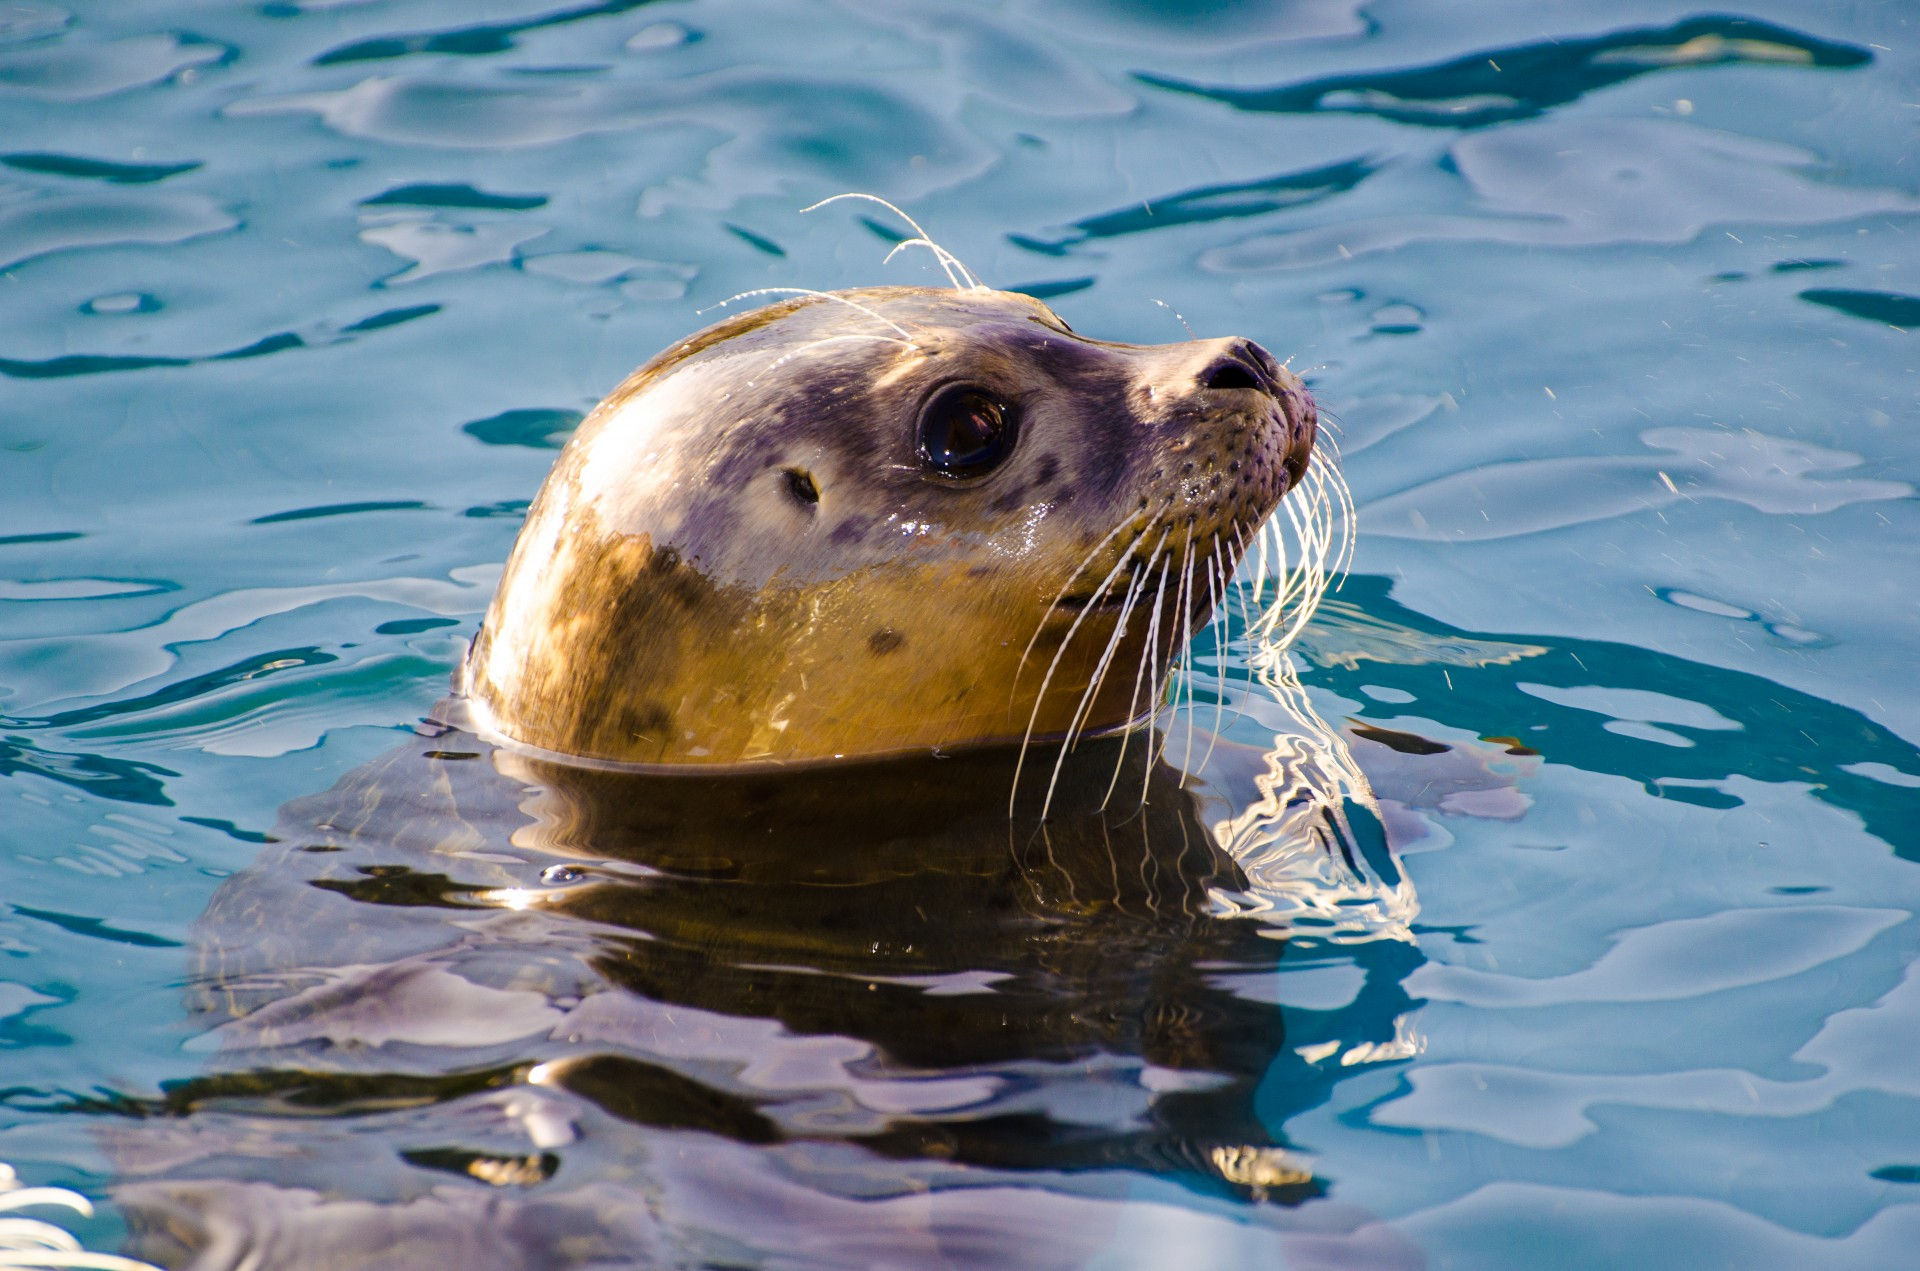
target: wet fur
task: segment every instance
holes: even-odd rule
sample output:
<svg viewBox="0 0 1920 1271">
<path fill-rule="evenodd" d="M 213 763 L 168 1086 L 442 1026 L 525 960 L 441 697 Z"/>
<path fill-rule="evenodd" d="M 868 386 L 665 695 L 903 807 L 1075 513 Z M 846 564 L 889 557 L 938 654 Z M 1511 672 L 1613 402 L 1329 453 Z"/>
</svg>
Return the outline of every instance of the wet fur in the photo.
<svg viewBox="0 0 1920 1271">
<path fill-rule="evenodd" d="M 1315 409 L 1300 382 L 1244 340 L 1135 347 L 1084 339 L 1030 297 L 972 289 L 878 288 L 793 298 L 717 324 L 645 365 L 589 416 L 541 489 L 465 667 L 464 686 L 483 725 L 538 752 L 656 766 L 723 766 L 935 751 L 1099 733 L 1154 715 L 1167 668 L 1227 593 L 1224 584 L 1284 493 L 1301 479 L 1315 435 Z M 916 452 L 915 422 L 929 394 L 956 381 L 990 385 L 1014 402 L 1023 418 L 1014 455 L 988 476 L 962 484 L 928 475 Z M 1224 357 L 1254 365 L 1270 392 L 1207 390 L 1200 377 Z"/>
</svg>

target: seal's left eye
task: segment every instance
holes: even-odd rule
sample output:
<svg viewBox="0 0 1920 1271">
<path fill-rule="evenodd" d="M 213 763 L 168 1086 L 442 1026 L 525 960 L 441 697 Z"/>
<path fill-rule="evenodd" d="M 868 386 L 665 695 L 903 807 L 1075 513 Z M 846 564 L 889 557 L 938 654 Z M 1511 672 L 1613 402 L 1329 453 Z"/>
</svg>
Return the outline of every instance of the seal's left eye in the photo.
<svg viewBox="0 0 1920 1271">
<path fill-rule="evenodd" d="M 964 478 L 981 476 L 998 466 L 1012 450 L 1016 434 L 1016 415 L 1011 406 L 983 388 L 956 385 L 942 391 L 929 402 L 921 417 L 918 433 L 919 452 L 926 465 L 945 476 Z"/>
</svg>

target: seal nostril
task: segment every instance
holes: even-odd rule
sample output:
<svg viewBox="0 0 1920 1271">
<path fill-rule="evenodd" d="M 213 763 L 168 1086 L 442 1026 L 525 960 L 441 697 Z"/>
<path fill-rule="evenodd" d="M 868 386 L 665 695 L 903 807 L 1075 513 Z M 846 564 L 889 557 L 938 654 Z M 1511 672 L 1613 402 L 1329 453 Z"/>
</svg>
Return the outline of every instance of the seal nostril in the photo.
<svg viewBox="0 0 1920 1271">
<path fill-rule="evenodd" d="M 818 488 L 811 474 L 800 468 L 787 468 L 784 472 L 789 491 L 797 501 L 807 505 L 817 505 L 820 497 Z"/>
<path fill-rule="evenodd" d="M 1263 386 L 1256 374 L 1238 359 L 1229 358 L 1215 364 L 1203 374 L 1201 381 L 1203 387 L 1210 390 L 1241 389 L 1258 389 Z"/>
</svg>

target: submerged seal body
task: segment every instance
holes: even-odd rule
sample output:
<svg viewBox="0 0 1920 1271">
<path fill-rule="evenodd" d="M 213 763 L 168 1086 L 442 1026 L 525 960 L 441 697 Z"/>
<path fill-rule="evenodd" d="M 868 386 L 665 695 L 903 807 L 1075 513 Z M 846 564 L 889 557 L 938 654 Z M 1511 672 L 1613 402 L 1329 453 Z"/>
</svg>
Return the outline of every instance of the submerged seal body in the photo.
<svg viewBox="0 0 1920 1271">
<path fill-rule="evenodd" d="M 1211 610 L 1248 541 L 1306 469 L 1317 417 L 1304 386 L 1255 343 L 1235 338 L 1148 347 L 1084 339 L 1034 298 L 984 289 L 890 287 L 800 296 L 725 320 L 661 354 L 631 376 L 585 419 L 535 499 L 458 683 L 487 732 L 548 754 L 651 767 L 726 766 L 878 756 L 1098 733 L 1153 715 L 1167 666 Z"/>
</svg>

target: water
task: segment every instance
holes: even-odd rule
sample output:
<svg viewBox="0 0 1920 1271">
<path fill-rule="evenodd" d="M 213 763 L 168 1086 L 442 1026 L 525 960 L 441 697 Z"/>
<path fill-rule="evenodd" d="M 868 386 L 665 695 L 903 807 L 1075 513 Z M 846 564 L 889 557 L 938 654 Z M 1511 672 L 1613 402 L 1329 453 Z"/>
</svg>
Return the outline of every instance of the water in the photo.
<svg viewBox="0 0 1920 1271">
<path fill-rule="evenodd" d="M 1448 7 L 1391 3 L 930 5 L 309 3 L 73 6 L 0 6 L 0 774 L 0 1161 L 107 1203 L 73 1228 L 95 1249 L 122 1241 L 127 1204 L 199 1178 L 277 1182 L 271 1230 L 297 1243 L 301 1196 L 376 1197 L 460 1223 L 484 1198 L 519 1225 L 484 1250 L 505 1264 L 557 1231 L 596 1231 L 624 1259 L 1010 1265 L 1890 1266 L 1920 1237 L 1920 871 L 1915 394 L 1915 22 L 1900 5 L 1742 4 L 1746 26 L 1671 3 Z M 1136 905 L 1065 921 L 1061 896 L 1039 896 L 1059 962 L 1003 930 L 960 923 L 941 952 L 794 946 L 820 914 L 719 909 L 709 890 L 661 887 L 620 922 L 678 954 L 613 975 L 628 1014 L 555 1033 L 559 937 L 536 930 L 537 975 L 499 930 L 391 999 L 470 1031 L 340 1052 L 295 1028 L 277 1057 L 216 1043 L 194 1005 L 224 880 L 255 879 L 253 930 L 379 964 L 453 910 L 362 904 L 297 883 L 282 811 L 404 744 L 442 691 L 537 482 L 579 412 L 723 297 L 748 288 L 936 280 L 924 262 L 880 263 L 895 228 L 854 208 L 796 209 L 855 188 L 899 200 L 990 282 L 1043 293 L 1080 331 L 1139 341 L 1238 332 L 1291 357 L 1337 420 L 1361 530 L 1350 577 L 1295 650 L 1304 686 L 1372 783 L 1406 893 L 1348 933 L 1269 940 L 1291 917 L 1249 915 L 1173 930 Z M 880 898 L 840 912 L 838 935 L 904 936 Z M 1267 898 L 1316 894 L 1272 841 Z M 525 1064 L 566 1053 L 614 1064 L 530 1082 Z M 1285 720 L 1257 700 L 1233 738 L 1264 745 Z M 755 973 L 746 938 L 789 941 Z M 993 1045 L 997 996 L 1025 1022 Z M 573 885 L 505 861 L 527 889 Z M 344 1231 L 365 1212 L 330 1209 L 313 1226 Z"/>
</svg>

